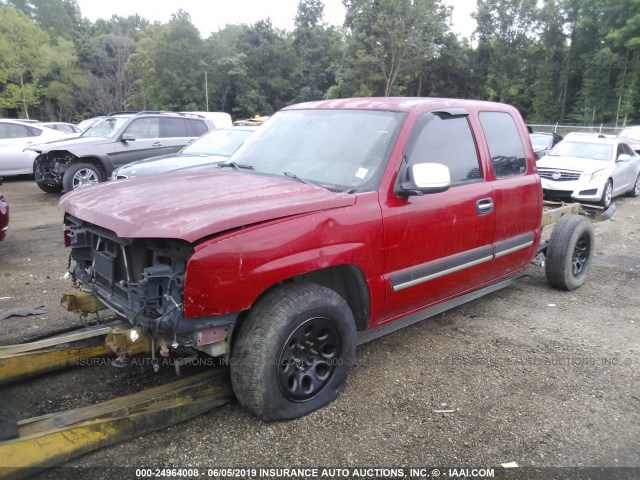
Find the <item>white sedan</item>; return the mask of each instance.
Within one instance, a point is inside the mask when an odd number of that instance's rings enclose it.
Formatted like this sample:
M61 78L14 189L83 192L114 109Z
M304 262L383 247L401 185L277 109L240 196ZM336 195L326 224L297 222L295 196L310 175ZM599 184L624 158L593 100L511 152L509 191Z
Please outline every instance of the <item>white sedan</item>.
M572 201L596 203L606 208L610 207L613 197L625 194L636 198L640 193L640 156L625 143L616 139L596 138L577 138L564 140L557 145L545 156L538 161L537 165L545 198L551 200Z
M69 135L60 131L40 125L39 123L29 123L16 120L0 119L0 176L7 176L27 174L33 174L33 166L37 153L33 151L25 151L24 149L30 146L56 140L65 137Z

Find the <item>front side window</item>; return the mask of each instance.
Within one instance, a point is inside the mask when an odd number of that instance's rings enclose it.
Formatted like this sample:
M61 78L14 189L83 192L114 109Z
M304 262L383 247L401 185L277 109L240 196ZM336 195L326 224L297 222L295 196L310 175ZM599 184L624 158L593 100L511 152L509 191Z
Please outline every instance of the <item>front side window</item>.
M499 178L522 175L526 173L527 165L523 145L515 122L513 118L510 114L503 112L480 112L479 117L489 149L493 169L496 177Z
M475 142L466 116L437 115L430 113L419 119L415 126L405 153L409 166L419 163L439 163L447 166L450 172L452 186L481 181L482 176Z

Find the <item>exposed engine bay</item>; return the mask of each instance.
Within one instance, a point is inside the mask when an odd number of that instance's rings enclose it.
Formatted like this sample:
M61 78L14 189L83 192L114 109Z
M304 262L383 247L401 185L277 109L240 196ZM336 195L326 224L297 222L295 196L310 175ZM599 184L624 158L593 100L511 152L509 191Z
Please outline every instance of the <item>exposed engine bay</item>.
M67 151L52 151L48 153L41 154L35 159L34 166L35 181L42 182L62 183L63 177L65 172L72 163L78 160L76 156Z
M185 319L183 301L187 262L193 253L193 246L183 240L169 239L136 239L120 238L110 231L67 215L65 219L65 244L71 247L69 271L82 290L89 291L112 310L129 321L133 326L138 326L163 348L192 347L214 356L228 353L227 342L234 319L227 317L194 319Z

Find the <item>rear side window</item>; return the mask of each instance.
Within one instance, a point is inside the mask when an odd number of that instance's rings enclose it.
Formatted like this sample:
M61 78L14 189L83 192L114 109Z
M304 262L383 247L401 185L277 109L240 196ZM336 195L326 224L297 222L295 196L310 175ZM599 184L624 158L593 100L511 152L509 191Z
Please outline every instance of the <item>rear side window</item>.
M406 152L409 165L421 163L438 163L446 165L450 172L452 186L481 181L482 177L476 147L468 121L466 116L437 115L429 113L418 120L415 127Z
M208 130L207 126L205 122L201 120L196 120L192 119L190 120L189 120L194 131L196 136L201 136L208 132Z
M28 127L23 125L7 123L2 123L0 126L0 138L6 139L17 138L21 138L30 136Z
M479 115L480 120L490 152L493 170L497 178L502 178L526 174L527 167L524 150L517 127L513 118L510 114L503 112L481 112Z
M165 138L188 137L192 137L193 135L189 126L188 120L181 118L160 118L161 132L161 137Z

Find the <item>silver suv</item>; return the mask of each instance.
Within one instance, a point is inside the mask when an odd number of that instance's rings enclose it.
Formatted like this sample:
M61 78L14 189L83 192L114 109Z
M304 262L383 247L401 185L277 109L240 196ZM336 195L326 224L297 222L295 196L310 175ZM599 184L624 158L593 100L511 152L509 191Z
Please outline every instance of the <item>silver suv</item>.
M133 113L125 112L110 114L76 138L51 142L30 147L39 154L35 160L34 173L37 184L43 191L51 193L74 190L99 183L108 179L114 169L120 166L139 160L160 155L175 153L194 140L208 131L215 128L214 124L201 115L185 113L157 112L145 112Z

